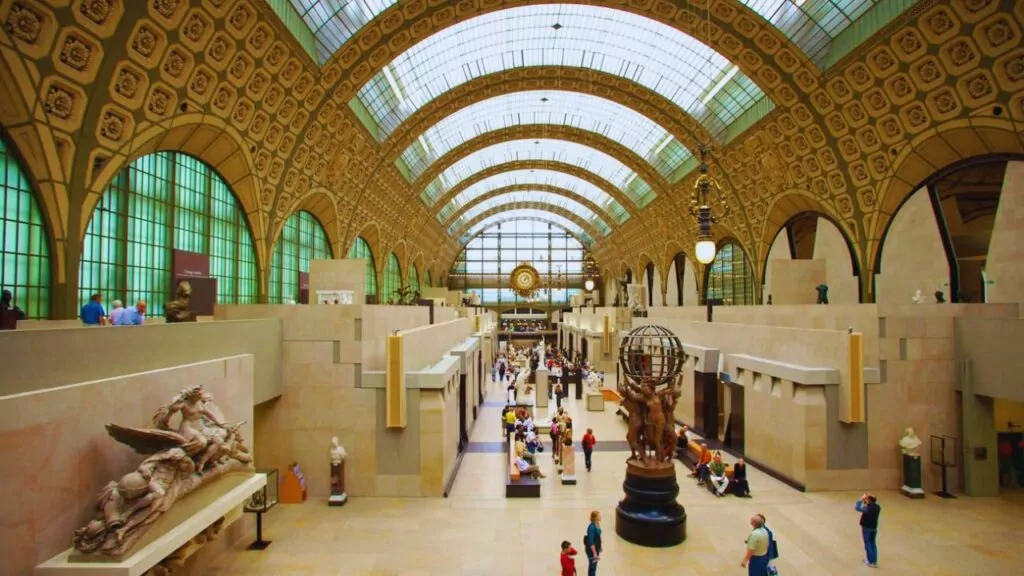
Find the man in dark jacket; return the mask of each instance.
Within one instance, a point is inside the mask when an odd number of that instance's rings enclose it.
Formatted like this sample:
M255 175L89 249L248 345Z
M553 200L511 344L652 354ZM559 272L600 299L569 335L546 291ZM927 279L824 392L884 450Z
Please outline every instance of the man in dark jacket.
M866 554L865 564L871 567L877 567L878 557L876 538L881 507L877 504L877 500L875 496L866 492L855 505L855 509L861 513L860 523Z

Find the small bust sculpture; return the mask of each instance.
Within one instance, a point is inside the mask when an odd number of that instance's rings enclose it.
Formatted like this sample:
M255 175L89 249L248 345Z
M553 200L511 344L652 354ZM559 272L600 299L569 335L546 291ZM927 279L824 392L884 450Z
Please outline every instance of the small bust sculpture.
M941 291L936 291L934 294L935 299L936 303L946 303L946 300L943 292Z
M914 433L914 429L909 427L905 429L903 437L899 440L899 445L903 454L907 456L918 457L920 456L918 449L921 446L922 442Z
M915 293L914 297L912 298L913 302L919 304L924 303L924 297L922 291L923 290L918 289Z
M828 290L829 288L827 284L821 284L816 286L817 296L816 304L829 304L828 295Z
M331 442L332 442L332 446L330 450L330 461L332 465L339 465L344 461L347 456L347 454L343 447L341 447L336 437L332 437Z

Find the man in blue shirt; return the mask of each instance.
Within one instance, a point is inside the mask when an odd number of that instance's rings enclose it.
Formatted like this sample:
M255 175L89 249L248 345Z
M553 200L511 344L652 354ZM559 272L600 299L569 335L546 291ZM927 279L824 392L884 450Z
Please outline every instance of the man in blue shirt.
M140 299L134 307L125 308L123 312L114 320L113 324L118 326L131 325L141 325L144 323L146 310L146 302Z
M91 296L89 302L81 308L80 315L83 324L88 325L106 325L106 314L102 304L102 294L96 293Z

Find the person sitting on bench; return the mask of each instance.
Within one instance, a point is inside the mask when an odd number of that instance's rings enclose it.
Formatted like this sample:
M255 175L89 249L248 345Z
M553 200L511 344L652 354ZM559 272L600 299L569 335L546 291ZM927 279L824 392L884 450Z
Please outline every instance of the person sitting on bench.
M732 490L735 495L741 497L750 498L751 496L749 485L747 478L747 468L743 458L739 458L736 464L733 465Z
M705 477L708 469L708 465L711 463L712 457L711 453L706 443L700 443L701 453L698 461L691 476L698 478L698 485L703 485L705 481Z
M679 430L677 434L678 439L676 445L676 456L681 460L686 460L685 456L689 449L688 445L691 439L691 433L687 425L683 425Z
M521 458L529 464L534 465L536 464L536 457L534 453L529 452L526 443L520 440L517 440L514 445L517 457Z
M724 496L726 490L729 484L729 480L726 474L726 466L722 459L720 452L715 452L712 462L708 466L708 477L710 480L709 489L713 489L716 496L720 497Z
M538 465L530 465L520 454L516 459L516 465L522 475L531 475L534 479L541 478L546 478L546 476L540 472Z

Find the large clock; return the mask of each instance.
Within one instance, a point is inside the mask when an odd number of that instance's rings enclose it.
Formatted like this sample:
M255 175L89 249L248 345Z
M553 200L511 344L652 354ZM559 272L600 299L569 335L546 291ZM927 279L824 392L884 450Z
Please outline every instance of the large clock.
M510 285L513 290L522 297L529 297L540 287L540 278L536 269L531 265L524 263L513 269L510 276Z

